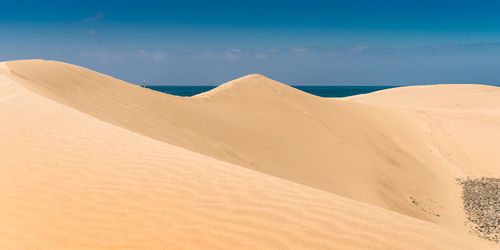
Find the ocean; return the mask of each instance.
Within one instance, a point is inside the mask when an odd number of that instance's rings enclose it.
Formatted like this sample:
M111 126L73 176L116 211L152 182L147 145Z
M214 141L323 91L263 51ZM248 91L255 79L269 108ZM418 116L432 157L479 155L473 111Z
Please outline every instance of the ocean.
M345 97L360 94L364 94L376 91L391 88L398 86L308 86L303 85L301 86L293 86L293 87L301 90L308 93L322 97ZM180 96L192 96L203 92L208 91L216 87L217 86L172 86L148 86L148 88L161 92L173 95Z

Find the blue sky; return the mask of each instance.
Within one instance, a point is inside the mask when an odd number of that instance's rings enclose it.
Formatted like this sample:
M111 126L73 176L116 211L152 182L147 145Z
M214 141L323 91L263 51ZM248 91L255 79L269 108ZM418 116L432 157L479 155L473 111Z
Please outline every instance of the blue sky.
M0 61L31 58L59 60L87 67L133 83L138 83L145 79L154 84L163 85L217 85L246 74L259 73L289 84L306 85L338 84L342 85L357 84L395 85L441 83L471 83L500 84L500 19L497 13L500 8L500 1L404 1L321 0L299 1L114 1L18 1L0 2Z

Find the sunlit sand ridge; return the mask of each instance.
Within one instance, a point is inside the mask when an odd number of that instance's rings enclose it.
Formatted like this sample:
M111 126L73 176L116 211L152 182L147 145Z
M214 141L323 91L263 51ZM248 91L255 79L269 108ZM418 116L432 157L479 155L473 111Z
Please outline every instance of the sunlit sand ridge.
M252 75L228 83L209 92L190 98L175 97L138 87L95 72L64 63L33 60L8 62L0 68L0 134L0 171L2 199L0 206L0 244L6 247L66 247L251 248L408 248L465 249L495 247L483 240L466 236L465 218L456 179L470 174L496 176L495 168L475 162L471 156L482 152L470 151L469 163L461 165L446 156L446 140L440 141L441 131L435 132L422 116L422 110L411 110L395 104L362 104L363 99L346 100L319 98L258 75ZM437 122L438 126L452 134L455 127L445 128Z

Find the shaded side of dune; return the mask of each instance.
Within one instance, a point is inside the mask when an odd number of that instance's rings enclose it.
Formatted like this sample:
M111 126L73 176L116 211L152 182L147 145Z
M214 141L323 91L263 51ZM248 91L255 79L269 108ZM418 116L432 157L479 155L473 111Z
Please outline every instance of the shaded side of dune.
M463 226L456 223L456 218L462 216L456 209L460 203L460 191L455 187L454 179L427 148L421 138L422 133L412 118L399 111L339 100L316 97L260 75L250 75L227 83L211 91L192 98L182 98L152 91L79 67L63 63L34 60L7 63L16 81L35 92L104 121L143 135L232 163L356 200L396 211L414 217L454 227ZM437 217L413 205L411 197L417 199L421 204L443 216Z
M101 120L84 112L28 90L12 79L7 69L0 64L0 158L0 248L5 249L182 249L431 249L495 249L491 245L458 232L427 222L374 206L358 202L202 155L131 131ZM92 102L95 96L87 96L85 100ZM121 97L113 96L108 102Z

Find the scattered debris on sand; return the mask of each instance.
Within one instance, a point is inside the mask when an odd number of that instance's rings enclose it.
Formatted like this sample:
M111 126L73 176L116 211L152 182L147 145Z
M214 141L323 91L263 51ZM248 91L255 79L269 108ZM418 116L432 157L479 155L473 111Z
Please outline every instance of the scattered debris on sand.
M409 196L410 199L413 205L414 205L424 212L432 215L438 217L440 217L439 213L436 212L429 208L425 206L415 198L413 196Z
M500 239L500 179L496 178L477 178L473 179L468 177L459 181L463 188L463 195L464 209L467 216L466 225L471 228L471 233L494 242L499 243Z

